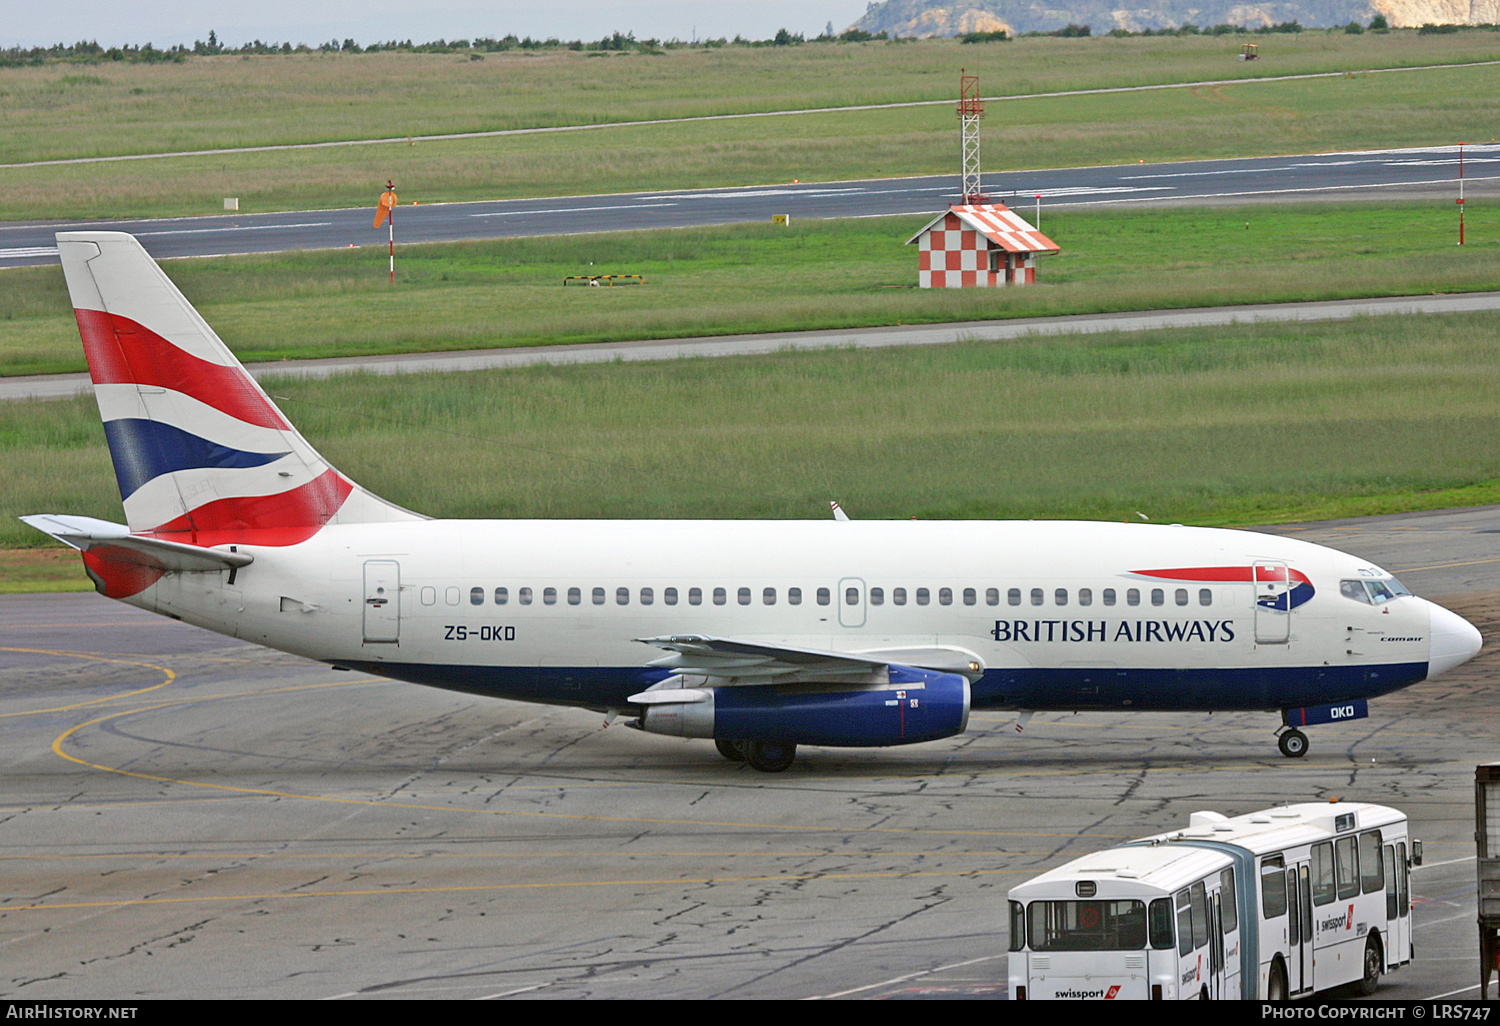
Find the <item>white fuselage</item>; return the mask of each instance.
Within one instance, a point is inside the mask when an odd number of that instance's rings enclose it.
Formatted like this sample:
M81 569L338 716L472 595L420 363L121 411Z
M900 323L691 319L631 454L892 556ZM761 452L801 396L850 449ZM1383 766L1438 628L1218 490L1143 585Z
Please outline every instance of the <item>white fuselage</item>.
M234 573L172 573L129 601L201 626L316 659L434 685L526 700L613 709L668 674L648 665L662 653L635 639L693 634L844 653L903 650L974 656L973 705L979 708L1277 709L1371 697L1428 677L1435 617L1459 618L1410 595L1372 606L1340 594L1340 581L1390 578L1376 566L1334 550L1286 538L1230 530L1087 522L421 521L328 527L298 545L238 547L255 561ZM1287 567L1282 583L1235 579L1231 569Z

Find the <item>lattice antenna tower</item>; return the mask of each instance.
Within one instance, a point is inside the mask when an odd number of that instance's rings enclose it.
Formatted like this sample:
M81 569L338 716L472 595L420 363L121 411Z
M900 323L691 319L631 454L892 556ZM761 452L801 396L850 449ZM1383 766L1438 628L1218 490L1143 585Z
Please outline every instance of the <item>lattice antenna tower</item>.
M977 76L968 76L965 69L961 69L961 88L958 109L961 125L962 191L963 202L967 204L983 202L988 198L981 194L980 137L980 121L983 116L984 105L979 93Z

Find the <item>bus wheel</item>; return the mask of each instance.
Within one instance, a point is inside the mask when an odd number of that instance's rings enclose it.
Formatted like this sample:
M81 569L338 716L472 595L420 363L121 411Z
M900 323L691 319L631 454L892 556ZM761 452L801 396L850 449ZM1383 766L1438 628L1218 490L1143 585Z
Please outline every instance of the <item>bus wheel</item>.
M1305 755L1309 746L1307 736L1297 729L1289 729L1281 734L1278 739L1278 747L1282 754L1289 758L1299 758Z
M720 755L731 762L743 762L747 759L744 752L744 742L737 740L715 739L716 748Z
M1380 942L1376 934L1371 932L1365 948L1363 975L1356 986L1357 993L1363 996L1370 996L1376 992L1383 969L1383 955Z
M1288 997L1288 983L1284 966L1279 960L1272 965L1268 982L1267 1001L1286 1001Z
M749 741L744 744L745 761L753 768L763 772L781 772L790 767L795 758L797 744L774 741Z

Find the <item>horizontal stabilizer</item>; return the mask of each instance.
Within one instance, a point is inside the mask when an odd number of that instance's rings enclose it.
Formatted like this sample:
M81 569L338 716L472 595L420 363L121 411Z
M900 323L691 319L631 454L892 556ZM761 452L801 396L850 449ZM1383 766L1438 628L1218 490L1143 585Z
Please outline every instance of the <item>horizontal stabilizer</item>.
M80 551L89 552L115 563L126 563L164 571L205 572L238 568L250 564L254 557L247 553L207 548L131 534L126 526L88 517L44 514L20 517L23 522Z

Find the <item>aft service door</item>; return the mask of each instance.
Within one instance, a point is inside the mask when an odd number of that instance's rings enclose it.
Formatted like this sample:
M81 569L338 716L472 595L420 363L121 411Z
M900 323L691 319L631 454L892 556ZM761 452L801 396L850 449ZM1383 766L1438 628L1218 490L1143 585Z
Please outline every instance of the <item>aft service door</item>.
M1290 612L1289 577L1287 564L1276 562L1260 561L1253 564L1256 638L1257 643L1266 644L1288 643L1290 634Z
M364 565L363 639L367 643L399 643L400 607L399 563L391 560L368 560Z

